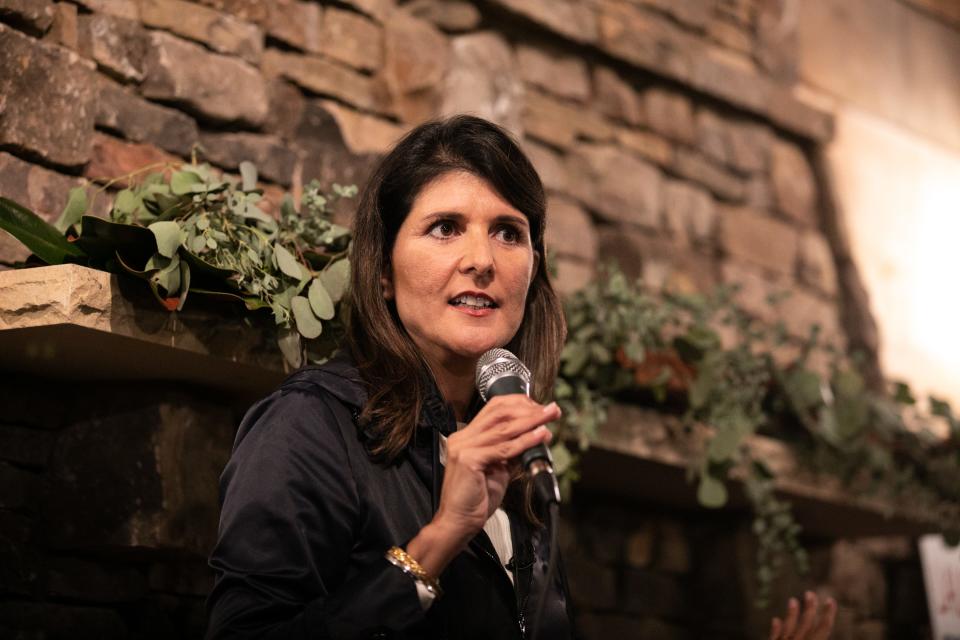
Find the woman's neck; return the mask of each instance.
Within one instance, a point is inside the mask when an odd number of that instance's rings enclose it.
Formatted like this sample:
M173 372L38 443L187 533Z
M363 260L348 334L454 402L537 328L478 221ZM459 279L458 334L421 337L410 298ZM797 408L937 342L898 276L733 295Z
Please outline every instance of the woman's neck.
M452 406L458 423L466 420L467 413L475 392L475 362L461 361L433 362L429 364L442 397Z

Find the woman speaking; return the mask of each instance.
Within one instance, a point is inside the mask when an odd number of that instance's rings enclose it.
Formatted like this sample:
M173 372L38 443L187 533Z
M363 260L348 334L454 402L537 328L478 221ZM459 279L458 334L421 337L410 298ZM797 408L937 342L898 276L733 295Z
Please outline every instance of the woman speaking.
M560 417L558 406L536 402L551 391L565 334L562 311L545 271L543 243L545 200L542 184L530 162L506 133L483 119L460 116L416 127L382 161L363 192L355 222L345 353L323 366L300 369L245 415L221 481L222 509L218 541L210 559L217 580L208 601L210 638L522 638L539 603L549 549L516 462L522 451L551 439L546 424ZM493 347L506 347L532 368L532 399L518 393L497 397L481 407L473 379L478 358ZM562 572L555 572L543 605L540 638L566 638L572 635Z
M383 160L363 191L355 221L346 349L325 365L297 370L278 390L251 408L239 428L231 458L221 478L221 516L218 541L209 560L217 578L208 602L208 638L312 638L523 639L538 611L539 639L560 640L574 635L562 565L549 572L550 544L517 457L552 438L546 426L561 415L555 403L541 404L553 386L565 332L562 309L548 279L544 261L545 195L537 172L509 135L495 125L476 117L458 116L414 128ZM532 368L532 393L500 395L482 404L474 383L478 358L503 346ZM792 599L785 620L773 620L770 638L827 638L836 604L831 603L815 624L816 598L809 593L803 609Z

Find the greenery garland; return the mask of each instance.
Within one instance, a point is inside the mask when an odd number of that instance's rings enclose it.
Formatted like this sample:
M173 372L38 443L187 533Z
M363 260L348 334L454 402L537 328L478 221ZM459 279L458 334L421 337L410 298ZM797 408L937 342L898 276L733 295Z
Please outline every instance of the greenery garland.
M904 416L918 404L906 385L897 384L889 396L870 391L849 360L819 341L816 327L791 360L778 362L772 354L790 341L782 324L766 325L755 321L733 302L734 290L722 288L710 295L652 295L611 266L600 278L564 302L569 333L554 394L564 413L552 451L565 493L577 478L576 460L596 437L611 401L641 402L681 414L687 426L708 425L714 430L701 455L691 462L690 475L698 481L697 499L705 507L718 508L727 503L727 480L739 479L753 508L761 607L785 556L791 557L802 571L808 564L789 503L775 495L773 473L747 446L751 435L763 433L788 441L812 469L834 473L853 491L872 491L894 504L906 495L915 509L937 514L944 533L954 542L960 527L960 422L946 402L931 397L929 413L909 429ZM278 344L290 367L331 354L341 335L338 307L349 280L349 231L330 221L330 208L337 199L355 196L356 188L336 185L326 194L315 181L306 186L297 210L291 196L285 195L276 218L265 213L254 165L241 163L239 181L195 163L147 167L92 190L91 203L111 185L130 184L115 194L107 220L88 214L88 188L75 188L59 221L53 227L22 206L0 197L0 224L48 264L72 262L143 279L166 310L182 309L189 293L240 302L248 313L270 312L278 329ZM831 356L830 375L824 378L809 367L810 354L819 351ZM946 437L932 435L931 421L937 419L948 425ZM724 345L721 331L734 337Z
M310 344L319 355L331 352L338 342L339 330L336 308L349 282L349 230L330 221L330 210L337 199L355 196L357 187L334 184L331 193L324 193L315 180L305 187L298 212L289 193L283 198L277 218L262 211L263 191L257 188L257 171L249 161L240 164L240 180L225 176L205 164L194 163L153 165L90 190L82 187L72 189L65 210L53 227L15 202L0 198L0 226L13 234L47 264L73 262L116 273L127 273L146 281L158 301L170 311L182 309L190 293L240 302L250 311L269 309L278 328L278 345L291 369L304 363L304 346ZM107 220L87 214L97 197L116 183L130 185L115 194Z
M750 437L757 433L785 440L809 470L838 477L851 495L872 494L898 506L937 524L954 545L960 528L960 423L947 402L931 397L926 415L912 411L917 403L906 385L897 383L891 395L871 391L848 358L820 340L817 326L796 348L796 357L778 361L773 354L790 343L783 323L765 324L755 320L734 302L735 288L721 288L710 295L650 295L639 282L631 283L613 266L566 302L569 334L556 393L567 418L560 438L578 442L581 452L606 418L606 408L612 400L657 405L664 411L681 411L686 425L707 424L714 430L699 457L691 461L691 476L698 480L697 500L704 506L717 509L727 503L727 480L740 480L754 513L753 531L758 541L757 556L758 606L766 606L770 588L785 558L791 556L800 572L807 571L807 555L799 541L800 530L787 501L776 496L773 472L748 447ZM810 367L811 354L819 352L829 358L829 376L822 376ZM936 421L946 428L946 435L936 435ZM908 428L907 414L912 412L913 424ZM580 451L565 457L573 462ZM725 345L720 333L730 336Z

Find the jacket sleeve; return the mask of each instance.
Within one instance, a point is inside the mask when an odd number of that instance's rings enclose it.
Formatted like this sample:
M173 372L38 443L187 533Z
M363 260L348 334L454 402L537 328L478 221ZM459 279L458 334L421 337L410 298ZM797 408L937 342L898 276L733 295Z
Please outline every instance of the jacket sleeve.
M357 539L361 518L358 489L350 468L347 450L334 414L324 398L310 392L277 392L250 409L240 427L231 458L220 479L221 513L217 542L209 560L217 579L208 600L208 638L275 639L367 638L379 633L405 630L425 618L413 580L382 558L346 578L348 559Z

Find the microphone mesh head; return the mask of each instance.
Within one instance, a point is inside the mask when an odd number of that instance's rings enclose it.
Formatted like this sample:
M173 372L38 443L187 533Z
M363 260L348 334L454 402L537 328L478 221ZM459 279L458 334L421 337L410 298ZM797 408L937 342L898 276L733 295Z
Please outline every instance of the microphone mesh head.
M477 362L475 378L477 388L485 403L488 399L487 393L491 385L500 378L506 375L518 376L528 387L531 380L531 374L528 368L511 352L502 348L493 348L484 353Z

